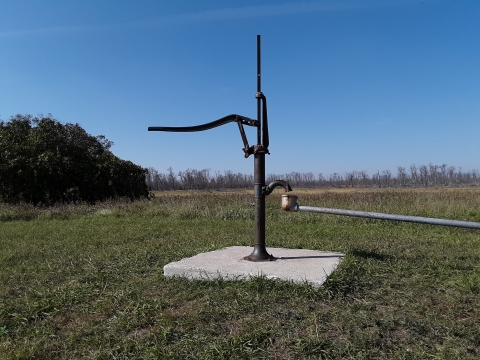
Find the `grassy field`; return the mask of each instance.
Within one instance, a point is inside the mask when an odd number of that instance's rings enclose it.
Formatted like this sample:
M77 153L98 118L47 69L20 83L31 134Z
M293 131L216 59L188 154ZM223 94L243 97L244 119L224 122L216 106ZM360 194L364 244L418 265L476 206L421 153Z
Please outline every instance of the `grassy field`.
M28 206L0 206L0 359L349 359L478 359L480 355L480 231L474 230L306 213L287 213L280 209L280 190L267 197L267 246L338 251L348 255L321 289L258 278L248 282L196 281L163 278L164 264L199 253L234 245L253 245L253 191L220 193L178 192L159 193L154 200L139 202L113 202L94 206L82 205L60 208L39 209ZM480 222L480 189L338 190L296 191L301 205L318 206L474 221Z

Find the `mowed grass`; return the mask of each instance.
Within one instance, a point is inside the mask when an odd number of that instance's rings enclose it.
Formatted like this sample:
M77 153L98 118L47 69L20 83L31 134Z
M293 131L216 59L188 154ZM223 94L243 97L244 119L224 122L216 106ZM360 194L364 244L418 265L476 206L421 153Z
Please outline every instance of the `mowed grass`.
M480 357L480 232L476 230L307 213L286 213L280 207L281 192L277 190L267 198L267 246L338 251L346 253L345 259L321 289L258 278L247 282L212 281L192 281L163 278L163 265L198 253L235 245L252 245L254 238L253 192L160 192L153 201L107 203L94 206L80 205L61 208L39 209L28 206L0 206L0 359L327 359L476 359ZM316 206L466 220L480 222L480 189L356 190L296 190L301 205Z

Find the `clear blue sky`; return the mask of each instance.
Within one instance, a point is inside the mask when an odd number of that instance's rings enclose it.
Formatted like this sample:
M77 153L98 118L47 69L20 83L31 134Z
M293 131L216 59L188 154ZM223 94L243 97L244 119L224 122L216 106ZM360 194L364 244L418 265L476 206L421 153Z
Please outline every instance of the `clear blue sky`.
M256 118L256 34L262 35L262 89L268 100L271 153L266 159L267 174L283 174L293 171L329 174L365 170L371 175L378 170L391 170L395 175L397 166L448 164L468 170L478 169L480 122L480 0L429 0L209 1L178 0L172 1L106 1L0 0L0 118L5 121L15 114L51 114L62 122L78 123L91 135L104 135L116 144L111 149L120 158L164 172L171 166L176 172L188 169L253 173L253 158L244 159L240 134L235 123L199 133L173 133L147 132L147 126L186 126L206 123L232 113ZM256 142L254 129L248 128L250 145Z

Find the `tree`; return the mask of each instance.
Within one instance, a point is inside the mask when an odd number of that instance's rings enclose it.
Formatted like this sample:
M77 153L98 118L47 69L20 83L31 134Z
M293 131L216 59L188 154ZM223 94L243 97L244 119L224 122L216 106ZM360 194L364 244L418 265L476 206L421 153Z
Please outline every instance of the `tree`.
M401 186L405 186L406 184L407 175L406 172L405 167L398 166L397 168L398 172L397 178Z
M6 123L0 120L0 197L4 202L16 203L21 201L34 204L51 204L59 202L85 201L92 202L118 197L128 197L134 199L148 195L145 179L147 170L127 161L121 160L109 151L113 143L101 136L91 136L77 124L62 124L50 116L38 118L27 115L16 115Z

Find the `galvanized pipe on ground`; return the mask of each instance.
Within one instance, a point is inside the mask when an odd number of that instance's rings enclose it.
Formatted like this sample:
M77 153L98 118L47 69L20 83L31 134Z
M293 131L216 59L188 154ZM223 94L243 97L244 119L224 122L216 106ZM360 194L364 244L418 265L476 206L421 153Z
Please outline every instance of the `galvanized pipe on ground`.
M430 218L414 216L401 215L359 211L339 209L325 208L319 207L301 206L297 204L297 197L292 195L282 195L282 208L287 211L291 211L314 212L327 214L349 216L387 220L420 223L434 225L448 226L477 229L480 229L480 223L476 222Z

